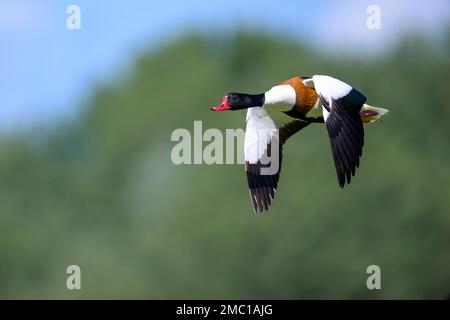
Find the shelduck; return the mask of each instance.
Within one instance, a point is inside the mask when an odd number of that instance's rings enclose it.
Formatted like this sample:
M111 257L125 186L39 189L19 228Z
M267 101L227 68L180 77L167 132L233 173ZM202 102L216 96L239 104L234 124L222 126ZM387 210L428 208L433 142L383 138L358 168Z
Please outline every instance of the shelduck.
M387 109L373 107L366 104L367 97L362 93L348 84L329 76L321 75L315 75L311 77L295 77L279 83L266 92L261 94L229 93L222 100L221 104L210 109L215 111L236 110L247 109L244 150L245 166L251 202L255 213L262 212L269 209L277 188L281 169L282 147L288 138L312 123L324 123L328 132L339 185L342 188L351 181L351 177L355 175L355 169L359 167L364 141L364 134L363 123L374 122L387 113Z

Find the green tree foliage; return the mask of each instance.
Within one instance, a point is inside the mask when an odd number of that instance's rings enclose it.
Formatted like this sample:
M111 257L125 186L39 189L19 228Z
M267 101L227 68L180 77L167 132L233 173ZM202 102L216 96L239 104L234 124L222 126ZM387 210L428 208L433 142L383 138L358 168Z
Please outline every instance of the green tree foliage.
M450 294L450 173L449 160L450 40L438 48L420 39L408 39L382 57L362 59L342 57L307 49L288 40L249 34L237 34L232 36L186 37L139 57L127 74L117 74L118 81L96 89L76 121L59 125L44 133L37 129L30 135L4 137L0 144L0 298L393 298L443 298ZM367 94L371 105L390 108L391 114L382 122L366 126L366 142L361 166L351 184L342 190L338 187L326 131L322 125L311 125L286 144L282 178L271 212L260 216L252 213L242 165L174 165L170 159L172 131L177 128L193 129L193 120L203 120L203 128L244 128L245 112L214 113L208 110L228 91L260 92L293 75L329 74L345 80ZM66 266L78 264L82 271L82 291L70 291L65 288ZM366 287L366 267L372 264L380 265L382 273L382 291L369 291Z

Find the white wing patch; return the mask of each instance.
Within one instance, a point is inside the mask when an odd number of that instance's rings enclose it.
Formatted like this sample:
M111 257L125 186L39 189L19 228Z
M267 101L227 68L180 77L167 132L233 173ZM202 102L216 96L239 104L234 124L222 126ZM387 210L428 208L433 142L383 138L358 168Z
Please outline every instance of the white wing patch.
M321 75L314 75L311 83L311 79L308 79L308 82L303 82L310 87L314 87L316 91L322 98L324 100L323 103L327 104L330 111L333 106L333 100L337 100L345 96L350 93L353 88L349 85L342 81L329 76ZM327 120L329 115L329 111L323 106L323 116L325 123Z
M244 150L244 156L245 160L252 164L254 164L258 162L264 154L271 140L273 133L277 128L274 122L263 108L260 107L248 108L246 120L247 124L245 133Z
M278 110L271 110L270 107L266 108L262 107L254 107L247 110L246 120L247 124L245 133L244 152L244 156L245 160L252 164L257 163L265 153L268 145L270 143L275 132L279 129L296 120L295 119Z
M313 79L315 89L317 93L323 96L327 100L330 98L336 100L345 96L352 90L351 86L340 80L333 78L329 76L319 75L314 75L312 79Z

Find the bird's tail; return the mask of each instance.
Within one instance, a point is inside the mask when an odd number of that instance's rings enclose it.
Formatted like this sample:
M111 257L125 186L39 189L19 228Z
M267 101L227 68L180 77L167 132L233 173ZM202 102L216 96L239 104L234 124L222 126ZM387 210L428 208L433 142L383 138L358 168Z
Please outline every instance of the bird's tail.
M379 119L383 116L387 114L389 111L388 109L374 107L366 104L365 103L361 109L360 114L361 118L364 123L373 122L377 121Z

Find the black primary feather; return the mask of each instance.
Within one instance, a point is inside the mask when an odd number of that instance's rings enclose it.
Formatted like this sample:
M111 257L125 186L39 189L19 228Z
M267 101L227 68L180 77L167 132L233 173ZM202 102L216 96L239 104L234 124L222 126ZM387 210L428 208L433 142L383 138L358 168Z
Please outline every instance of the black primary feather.
M345 183L349 184L353 175L354 177L356 169L360 164L359 159L362 155L362 150L364 143L364 134L363 123L360 116L360 111L367 99L361 92L353 88L346 96L335 100L331 99L331 106L326 98L320 96L321 101L325 109L329 111L330 113L326 121L326 125L330 140L333 157L340 187L344 187Z

